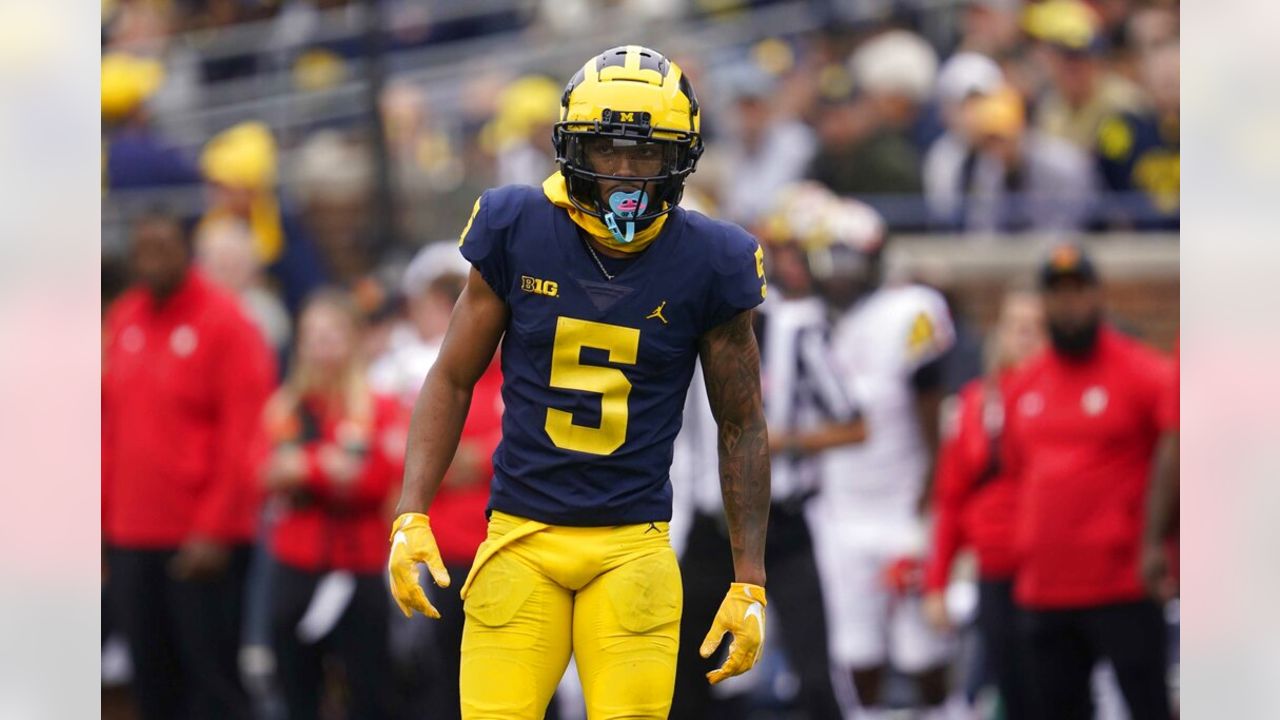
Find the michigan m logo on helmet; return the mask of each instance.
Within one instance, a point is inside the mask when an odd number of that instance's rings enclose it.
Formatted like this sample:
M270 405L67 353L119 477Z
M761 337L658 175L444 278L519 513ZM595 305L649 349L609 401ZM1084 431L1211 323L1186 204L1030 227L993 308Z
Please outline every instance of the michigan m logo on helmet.
M692 173L703 150L700 134L700 110L692 86L677 64L652 49L632 45L613 48L590 59L571 79L562 95L560 121L554 125L553 138L558 163L566 181L569 198L578 209L603 221L624 243L637 227L644 227L676 206L682 196L685 178ZM609 168L593 166L588 156L589 147L612 153L642 151L653 163L636 164L642 172L621 175ZM604 198L600 182L619 187L615 197Z

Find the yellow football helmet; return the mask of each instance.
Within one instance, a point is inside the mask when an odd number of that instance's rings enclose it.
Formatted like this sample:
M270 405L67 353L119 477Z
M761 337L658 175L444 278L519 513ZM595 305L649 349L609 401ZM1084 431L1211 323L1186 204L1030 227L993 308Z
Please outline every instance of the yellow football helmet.
M612 48L592 58L570 79L561 99L560 121L553 126L553 141L570 200L581 211L602 220L620 241L627 242L633 231L670 211L681 199L685 178L692 173L703 150L700 132L700 110L691 83L676 64L654 50L634 45ZM635 162L610 162L623 156L636 158ZM602 183L610 188L606 198Z
M758 235L774 255L773 268L791 276L770 278L770 282L783 288L785 292L805 294L811 289L838 307L846 307L877 285L880 280L882 252L887 236L885 220L873 207L853 198L837 196L823 185L810 181L803 181L787 186L781 191L771 212L763 218L757 230ZM803 265L803 275L797 273L797 265ZM791 258L779 257L790 253Z

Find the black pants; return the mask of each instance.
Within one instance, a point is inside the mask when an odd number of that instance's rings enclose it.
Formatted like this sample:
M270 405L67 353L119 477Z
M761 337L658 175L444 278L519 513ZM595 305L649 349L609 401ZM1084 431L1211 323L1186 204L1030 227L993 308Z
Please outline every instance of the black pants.
M1154 602L1136 601L1080 609L1058 610L1023 610L1021 626L1024 644L1030 664L1039 717L1049 720L1087 720L1092 717L1091 674L1096 662L1103 657L1111 662L1132 720L1168 720L1171 714L1168 695L1166 634L1162 612Z
M448 564L447 569L452 581L449 588L440 588L428 580L427 592L432 604L441 612L441 619L434 621L433 633L439 676L433 679L429 715L443 719L456 720L461 717L460 702L460 652L465 616L459 591L470 570L470 564Z
M277 563L272 574L272 634L279 678L290 720L313 720L319 717L321 699L324 695L324 661L327 655L335 657L341 662L350 692L346 716L363 720L379 720L390 717L393 694L388 636L387 590L381 574L357 575L354 593L343 615L328 634L313 644L305 644L297 637L297 626L309 605L322 574L305 572Z
M977 627L981 639L988 678L995 682L1002 700L1005 720L1030 720L1036 717L1032 709L1027 663L1023 653L1018 631L1018 617L1020 612L1013 600L1013 580L984 580L979 583L979 596Z
M115 620L126 635L134 668L133 692L142 718L160 720L179 718L249 718L249 701L239 679L238 660L244 581L250 551L247 546L234 548L228 569L219 579L207 581L178 581L169 575L168 566L176 550L140 550L113 548L108 553Z
M800 506L775 504L771 507L765 554L770 607L777 610L785 630L779 635L791 666L800 678L800 692L796 705L812 720L839 720L842 716L831 686L824 607L809 529ZM684 594L676 683L671 718L678 720L702 720L735 715L725 709L713 709L710 688L705 676L722 658L716 656L704 661L697 652L733 577L731 549L726 528L719 519L695 512L682 562Z

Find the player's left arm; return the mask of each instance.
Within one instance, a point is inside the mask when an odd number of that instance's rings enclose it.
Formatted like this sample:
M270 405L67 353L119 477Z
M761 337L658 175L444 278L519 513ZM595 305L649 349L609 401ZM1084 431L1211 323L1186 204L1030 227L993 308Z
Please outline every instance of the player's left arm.
M725 633L734 634L727 659L721 667L707 675L712 684L750 669L758 659L763 646L765 593L764 547L770 500L770 464L769 445L761 395L759 351L752 325L752 310L741 312L705 334L698 343L711 409L718 426L718 449L722 491L733 556L735 579L699 652L706 658L718 647Z
M927 290L919 299L921 305L911 325L907 338L907 358L911 368L910 384L914 394L916 415L925 452L926 464L920 495L917 499L917 511L922 515L928 510L932 500L934 479L940 442L940 417L942 402L946 394L944 367L945 358L955 344L955 331L945 299L937 291Z
M927 463L920 496L917 502L918 510L922 513L928 509L933 499L933 489L940 443L940 419L942 402L946 393L942 376L941 357L919 367L912 377L912 385L915 392L915 407L925 451Z

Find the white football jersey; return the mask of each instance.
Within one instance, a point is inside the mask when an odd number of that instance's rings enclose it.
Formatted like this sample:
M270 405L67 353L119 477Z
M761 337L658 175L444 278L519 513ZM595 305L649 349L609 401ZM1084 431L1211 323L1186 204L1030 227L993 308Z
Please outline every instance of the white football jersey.
M936 359L954 344L954 330L945 301L939 292L921 285L903 285L878 288L843 315L833 328L831 354L867 424L868 439L860 444L836 448L824 454L822 499L836 512L883 517L912 515L927 472L927 457L917 415L912 375L923 365Z

